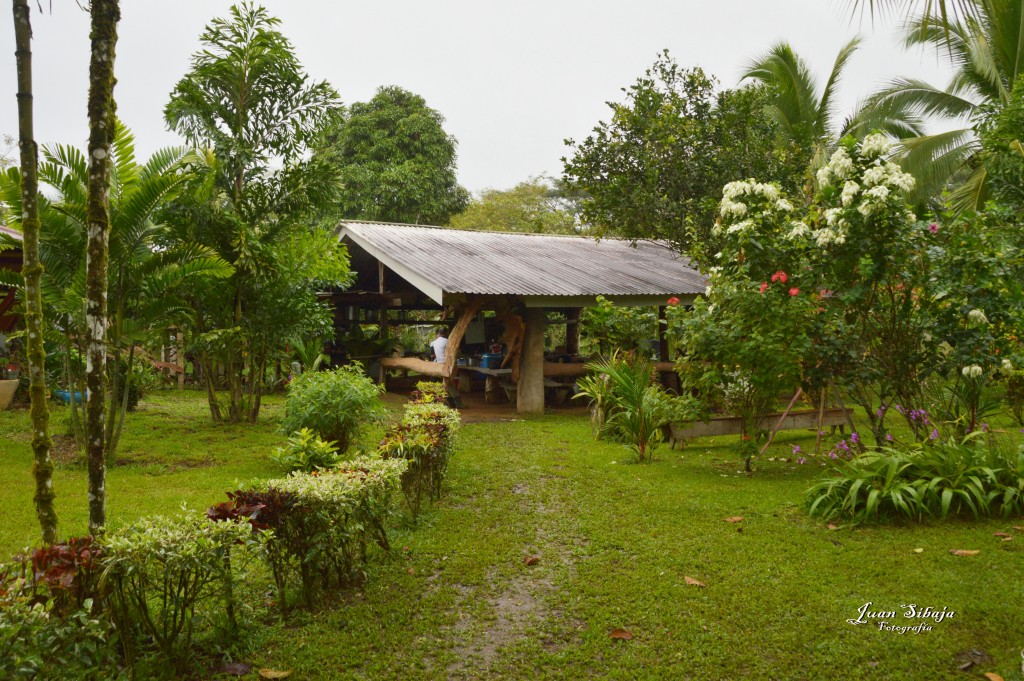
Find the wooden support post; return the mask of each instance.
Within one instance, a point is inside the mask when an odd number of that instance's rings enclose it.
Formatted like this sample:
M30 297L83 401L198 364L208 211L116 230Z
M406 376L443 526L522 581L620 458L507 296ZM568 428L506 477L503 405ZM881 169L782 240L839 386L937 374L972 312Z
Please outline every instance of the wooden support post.
M567 311L566 341L565 346L567 355L579 355L579 344L580 334L579 323L581 312L580 307Z
M546 314L543 308L527 308L519 378L517 384L517 412L524 414L542 414L544 410L544 341Z
M820 454L820 447L823 433L824 421L824 415L828 386L826 385L821 387L821 393L819 403L819 413L816 434L815 455Z
M760 450L759 455L763 456L772 442L775 435L782 426L786 419L789 415L793 407L803 392L802 388L798 388L779 420L770 432L767 441Z

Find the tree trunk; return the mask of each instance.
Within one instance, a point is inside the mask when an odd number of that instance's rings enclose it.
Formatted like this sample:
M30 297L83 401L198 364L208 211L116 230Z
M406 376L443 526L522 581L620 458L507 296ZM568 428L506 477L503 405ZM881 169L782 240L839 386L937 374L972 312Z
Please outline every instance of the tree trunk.
M117 24L120 17L118 0L91 0L91 22L90 87L88 99L89 136L88 147L87 255L86 262L86 448L88 463L89 530L92 535L101 534L106 523L105 484L106 449L105 431L107 297L108 278L109 200L110 148L114 133L115 102L113 97L115 48L117 39Z
M13 0L13 11L15 30L18 90L17 95L19 118L19 139L22 185L23 275L25 282L25 321L27 333L27 356L30 381L33 462L33 473L36 485L34 500L44 542L51 544L57 541L57 517L54 506L54 494L52 482L53 466L50 453L52 443L49 433L49 416L45 378L45 355L42 326L41 277L43 270L39 256L40 225L38 211L37 147L34 138L33 117L30 9L26 0Z
M212 420L216 423L223 423L223 418L222 414L216 393L215 376L215 365L212 359L207 356L203 356L200 363L204 375L203 377L206 387L209 406Z

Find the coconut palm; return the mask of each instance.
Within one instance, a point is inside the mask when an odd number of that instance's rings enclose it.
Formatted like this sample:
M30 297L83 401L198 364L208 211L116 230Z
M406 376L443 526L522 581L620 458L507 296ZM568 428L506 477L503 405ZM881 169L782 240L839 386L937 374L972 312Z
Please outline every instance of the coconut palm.
M973 15L940 24L924 13L907 24L905 43L907 47L926 46L951 59L955 72L949 84L943 89L913 78L898 78L870 98L867 107L891 115L920 119L935 117L958 123L958 127L937 133L916 135L902 138L902 165L918 179L918 200L936 196L944 187L952 186L951 203L954 211L974 210L982 205L987 195L987 175L976 130L986 112L1006 105L1016 78L1024 69L1024 29L1024 5L1018 0L984 0L973 4Z
M838 140L846 134L866 134L876 128L902 137L920 132L919 122L911 118L889 117L883 116L881 107L875 110L875 116L867 122L860 111L848 116L839 125L840 118L837 109L837 90L846 66L860 44L860 38L854 38L840 50L823 88L819 88L807 64L787 42L779 43L749 64L742 78L755 81L766 87L770 95L769 113L777 124L787 146L794 146L808 155L811 174L826 163Z
M229 277L233 268L210 249L171 238L168 230L153 219L158 209L178 191L187 177L181 163L189 156L185 149L158 150L143 166L135 161L133 135L118 121L111 147L109 264L109 348L120 361L110 362L111 388L109 392L105 428L110 453L115 453L127 405L127 381L139 347L192 311L176 294L183 284L198 277ZM41 181L57 192L57 198L39 197L42 227L41 260L45 268L42 287L46 319L61 341L67 357L66 369L72 392L80 377L73 370L72 353L84 358L86 289L85 285L88 164L83 153L73 146L44 147L39 173ZM19 171L8 169L0 179L0 202L10 205L12 215L20 215ZM0 272L0 284L22 287L19 274Z

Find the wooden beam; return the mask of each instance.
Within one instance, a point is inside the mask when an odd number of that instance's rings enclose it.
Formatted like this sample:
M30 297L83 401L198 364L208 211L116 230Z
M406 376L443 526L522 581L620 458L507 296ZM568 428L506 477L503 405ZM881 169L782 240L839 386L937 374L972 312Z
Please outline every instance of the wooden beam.
M460 350L460 346L466 330L479 311L482 306L483 300L478 297L473 297L467 301L458 316L458 320L449 332L447 348L445 356L445 376L449 377L454 375L455 368Z
M527 308L519 377L517 384L517 412L524 414L542 414L544 410L544 341L546 314L543 308Z
M424 375L436 377L446 378L450 375L445 373L445 367L442 363L429 361L418 358L408 357L385 357L380 360L382 368L391 369L402 369L414 371Z
M742 417L714 417L706 423L700 421L690 424L670 424L673 448L685 440L699 437L741 434L742 430ZM818 422L819 412L816 408L808 410L792 411L778 422L776 430L814 429ZM842 409L825 409L822 422L825 426L845 425L850 417L850 410ZM768 420L774 417L770 414Z

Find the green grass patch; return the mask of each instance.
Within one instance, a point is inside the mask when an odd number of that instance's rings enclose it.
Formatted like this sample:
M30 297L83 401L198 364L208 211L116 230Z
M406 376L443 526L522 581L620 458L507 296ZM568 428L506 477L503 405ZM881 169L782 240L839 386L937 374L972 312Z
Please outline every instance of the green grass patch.
M417 526L401 521L392 533L393 557L374 566L364 587L315 612L300 613L285 625L276 624L269 609L249 661L261 667L294 670L293 678L341 679L470 678L630 679L731 678L968 678L990 670L1018 680L1024 636L1024 533L1011 529L1022 520L883 525L832 530L803 511L803 492L827 470L816 463L785 462L794 443L813 450L812 433L783 433L751 476L742 473L733 438L695 441L683 453L661 448L653 464L632 464L626 447L593 441L585 417L548 416L529 420L464 425L445 485L446 496L422 515ZM114 525L143 514L172 510L183 502L202 509L240 482L279 474L267 455L284 441L274 422L280 403L269 400L266 421L256 426L213 427L200 394L160 393L143 403L140 414L130 415L124 439L125 464L110 468L109 503ZM0 478L6 502L0 511L0 548L9 553L36 537L25 413L0 412ZM867 601L873 610L896 610L895 624L904 625L902 604L956 611L954 618L930 623L931 631L901 634L847 623ZM56 474L62 536L85 529L85 471L63 464ZM971 659L974 650L986 656L966 674L958 669ZM618 627L632 632L632 641L612 640L608 634ZM956 557L951 549L981 550L975 557ZM1011 542L992 536L997 531L1015 535ZM535 566L524 565L525 556L540 556ZM707 586L687 585L686 576Z

